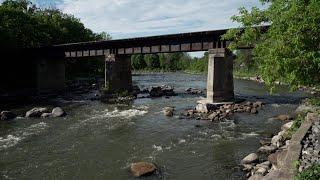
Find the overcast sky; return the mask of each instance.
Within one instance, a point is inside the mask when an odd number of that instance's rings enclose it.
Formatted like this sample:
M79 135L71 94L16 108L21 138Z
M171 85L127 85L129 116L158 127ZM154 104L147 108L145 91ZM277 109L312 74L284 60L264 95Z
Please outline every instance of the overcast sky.
M237 27L237 25L230 20L230 17L238 13L238 8L242 6L249 8L253 6L259 6L259 0L33 0L31 1L43 7L50 6L60 8L63 12L72 14L81 19L85 26L91 29L95 32L100 32L104 31L110 34L114 39L135 37L177 33L199 31L211 30Z

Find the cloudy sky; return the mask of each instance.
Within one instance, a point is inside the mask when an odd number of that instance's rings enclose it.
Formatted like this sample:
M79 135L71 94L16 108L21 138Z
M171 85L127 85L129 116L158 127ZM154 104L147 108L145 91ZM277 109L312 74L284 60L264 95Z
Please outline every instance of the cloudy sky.
M242 6L248 7L259 6L259 0L33 0L31 1L43 7L52 6L59 8L66 13L70 13L81 19L84 24L95 32L100 32L104 31L110 34L115 39L132 37L156 35L196 31L210 30L228 28L238 26L231 22L230 17L238 12L238 8Z
M63 12L72 14L81 19L85 26L91 29L95 32L100 32L104 31L110 34L113 39L128 38L146 36L178 33L200 31L222 29L226 28L237 27L237 25L230 20L230 17L238 13L238 8L243 6L249 8L256 6L260 6L259 0L30 0L34 3L42 7L55 7L61 9ZM200 56L204 53L200 52L198 53L192 53L192 56Z

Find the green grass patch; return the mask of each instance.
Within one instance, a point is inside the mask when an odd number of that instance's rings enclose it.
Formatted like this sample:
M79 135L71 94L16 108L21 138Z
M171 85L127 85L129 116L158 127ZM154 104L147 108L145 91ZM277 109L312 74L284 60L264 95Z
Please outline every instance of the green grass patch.
M316 164L309 168L304 170L300 173L297 175L296 175L294 179L297 180L319 180L320 178L320 164Z
M308 99L307 103L313 106L319 106L320 108L320 98L313 97L313 98Z
M305 117L301 115L298 115L293 122L293 124L289 130L288 128L288 130L285 134L285 136L284 134L285 139L289 140L291 139L293 134L298 130L305 119Z

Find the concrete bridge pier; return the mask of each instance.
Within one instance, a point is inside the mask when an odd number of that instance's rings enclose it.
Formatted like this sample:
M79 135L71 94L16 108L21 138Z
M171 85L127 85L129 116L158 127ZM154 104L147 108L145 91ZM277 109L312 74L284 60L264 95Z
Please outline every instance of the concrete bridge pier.
M209 53L208 67L207 86L207 98L203 100L198 101L197 110L201 112L207 113L211 108L215 108L215 105L225 104L233 102L234 98L234 92L233 69L233 60L234 58L231 52L230 52L225 49L213 49L208 51Z
M107 91L111 93L126 91L131 92L133 88L132 85L131 61L131 56L129 55L123 55L111 54L105 57L105 86Z
M233 70L233 58L232 53L224 49L212 49L214 50L209 50L208 70L207 83L207 99L209 103L232 101L234 98L234 93Z
M37 58L36 59L36 86L39 92L46 92L60 90L64 90L65 88L65 59L63 54L61 55L55 55L51 57L41 56Z

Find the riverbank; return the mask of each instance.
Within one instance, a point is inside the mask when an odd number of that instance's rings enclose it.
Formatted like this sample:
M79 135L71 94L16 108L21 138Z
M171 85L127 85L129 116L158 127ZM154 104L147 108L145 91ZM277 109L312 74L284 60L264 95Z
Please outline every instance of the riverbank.
M319 124L320 112L320 108L319 104L315 104L315 99L305 99L302 103L291 115L293 120L289 120L292 118L288 118L278 119L285 122L281 129L283 129L276 135L269 139L265 139L261 140L261 146L256 153L251 153L242 160L243 170L247 172L247 176L250 180L269 179L286 179L290 180L294 178L303 180L307 177L307 179L317 179L320 177L320 173L315 169L320 165L319 142L320 128ZM281 115L284 117L290 115ZM317 102L320 102L318 98Z

